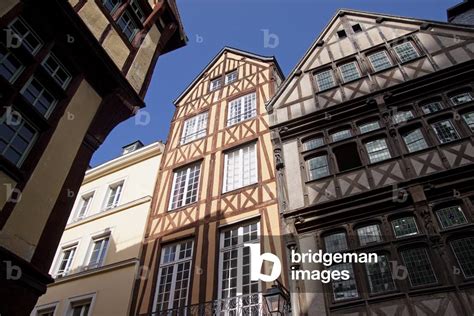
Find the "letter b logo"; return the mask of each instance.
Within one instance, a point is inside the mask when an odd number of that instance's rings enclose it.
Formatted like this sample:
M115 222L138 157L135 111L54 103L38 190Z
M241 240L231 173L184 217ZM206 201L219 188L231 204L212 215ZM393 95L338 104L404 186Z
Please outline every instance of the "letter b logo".
M260 244L244 244L245 247L249 247L251 256L250 255L251 265L251 280L256 281L261 280L265 282L272 282L276 280L280 276L282 268L280 259L275 255L271 253L266 253L260 254ZM262 274L261 271L262 265L264 261L268 261L273 263L272 271L270 275Z

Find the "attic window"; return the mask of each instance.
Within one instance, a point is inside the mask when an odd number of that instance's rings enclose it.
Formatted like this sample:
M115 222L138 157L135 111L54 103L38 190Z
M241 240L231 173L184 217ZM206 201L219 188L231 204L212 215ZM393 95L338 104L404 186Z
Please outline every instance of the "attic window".
M352 24L352 29L354 32L355 33L362 32L362 28L361 28L360 24L354 24L353 26Z
M346 32L344 31L346 30L340 30L336 32L338 33L337 34L340 39L346 38L347 36Z

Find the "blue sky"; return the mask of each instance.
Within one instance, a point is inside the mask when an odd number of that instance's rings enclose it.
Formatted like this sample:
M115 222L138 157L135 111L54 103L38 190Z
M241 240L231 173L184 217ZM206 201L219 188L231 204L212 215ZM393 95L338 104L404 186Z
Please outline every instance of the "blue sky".
M147 107L143 110L147 112L140 120L130 119L115 128L94 155L90 165L95 166L120 155L122 146L139 139L145 144L160 140L165 142L174 110L173 100L180 94L218 52L225 46L229 46L264 55L275 55L285 75L289 73L311 44L339 8L346 8L435 20L446 21L446 9L462 1L460 0L398 0L394 1L378 0L177 0L178 5L189 41L187 46L167 54L159 58L148 92L145 99ZM264 32L275 34L280 42L273 48L264 46ZM150 117L149 123L145 124L145 117Z

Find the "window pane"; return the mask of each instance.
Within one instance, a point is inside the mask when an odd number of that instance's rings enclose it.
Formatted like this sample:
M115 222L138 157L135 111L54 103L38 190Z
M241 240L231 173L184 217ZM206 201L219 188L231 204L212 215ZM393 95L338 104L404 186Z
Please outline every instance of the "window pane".
M181 140L181 144L185 144L197 139L204 137L206 134L208 118L208 112L206 112L195 116L185 121L182 135Z
M21 93L33 107L39 111L43 116L47 117L49 116L57 101L53 95L44 87L40 81L35 78L32 78L29 83L26 84Z
M400 237L419 234L418 233L418 232L415 219L412 217L406 217L398 219L392 221L392 225L394 232L396 238Z
M109 241L109 237L107 237L94 241L90 259L89 262L89 267L98 267L102 265L103 264L108 245Z
M307 162L309 173L309 179L312 180L321 178L329 175L329 169L328 164L327 157L325 154L324 156L320 156L312 158L309 160Z
M123 182L117 184L115 184L109 187L109 190L108 197L106 205L106 209L111 209L117 207L119 204L123 186Z
M315 149L320 147L324 145L324 139L321 137L317 137L307 140L306 139L303 143L303 151Z
M225 175L223 192L226 192L252 184L257 182L257 170L256 147L256 143L252 143L252 144L227 152L224 157L225 161Z
M382 241L381 232L379 226L380 225L370 225L357 229L357 232L361 246L371 243L377 242L381 242Z
M102 0L102 2L104 6L110 13L114 13L117 8L121 5L122 1L120 0Z
M210 91L213 91L219 89L221 85L221 78L219 78L212 80L210 83Z
M0 75L10 82L12 84L24 68L21 62L12 54L10 52L4 53L0 51Z
M79 204L77 213L76 218L76 220L79 220L85 217L87 211L92 201L93 195L94 194L91 194L81 197L81 200Z
M366 143L366 147L369 157L370 162L373 163L391 158L391 156L387 146L386 141L385 139L380 139Z
M334 300L337 301L348 299L357 298L358 296L357 286L356 284L355 277L353 269L352 264L348 264L344 263L345 264L337 264L330 267L330 271L341 271L345 270L349 271L350 276L350 280L337 280L339 281L334 280L331 282L334 296Z
M256 116L256 94L254 93L249 94L229 102L228 117L227 122L227 126L230 126L245 120L247 120Z
M348 82L357 79L361 77L359 70L357 67L357 63L355 62L349 62L351 63L344 64L340 66L339 67L343 81L344 82Z
M424 114L428 114L436 112L442 110L442 107L441 102L430 102L432 103L425 104L421 106L422 110Z
M413 249L408 249L401 252L402 257L408 272L410 282L412 286L418 286L423 285L432 284L437 282L428 254L425 248L415 248Z
M331 134L331 138L333 142L334 142L345 139L349 138L353 135L352 134L350 129L345 129L347 130L342 130Z
M407 121L414 118L413 112L410 110L406 111L404 111L396 112L393 117L393 122L396 123L406 122Z
M236 81L238 77L237 71L233 71L231 72L227 74L226 73L225 79L225 83L226 85Z
M315 78L318 86L319 91L321 91L334 87L335 85L334 76L333 78L332 70L327 70L322 72L315 74Z
M15 165L20 166L21 164L35 140L37 133L35 128L25 120L20 117L9 117L8 115L13 116L12 112L7 111L2 118L0 125L0 153L7 159Z
M470 278L474 277L474 237L468 237L451 242L451 246L463 273L466 278Z
M404 141L407 147L409 152L414 152L427 148L428 146L423 136L423 134L420 129L416 129L405 134L403 136Z
M472 132L474 132L474 112L470 112L470 113L463 114L463 119L464 119L466 123L469 127Z
M9 24L9 28L13 33L17 35L20 41L21 45L25 47L30 53L35 54L37 53L42 44L41 40L38 37L33 31L32 28L22 19L18 18Z
M46 70L61 87L65 88L68 84L71 78L71 76L67 70L66 69L53 54L49 54L43 62L42 64L43 66Z
M172 196L170 205L170 209L175 209L191 203L194 203L197 199L199 181L200 171L200 163L179 169L174 172L174 180L173 185Z
M394 46L394 49L402 63L409 61L418 57L419 57L418 53L411 42L406 42L401 44Z
M139 28L135 21L133 19L130 12L126 11L124 11L124 12L120 18L118 19L117 24L129 41L132 41L136 33L138 32Z
M374 121L374 122L365 123L360 125L359 127L360 131L362 134L367 133L369 132L380 128L380 125L378 121Z
M369 59L375 72L388 68L392 66L392 64L390 60L386 51L380 51L373 54L369 55Z
M456 140L460 138L451 121L449 120L443 120L445 121L441 121L431 124L431 125L434 130L437 137L440 142L441 143L445 143L450 142Z
M348 248L346 236L347 235L343 232L339 233L337 233L326 236L324 239L326 250L326 252L331 253L339 252L347 250Z
M372 294L392 291L396 289L392 276L390 268L390 264L388 260L386 255L378 255L377 262L366 263L365 265L370 287L370 291Z
M454 105L458 105L470 102L474 100L470 93L466 92L467 93L462 93L455 96L451 97L451 100Z
M443 229L451 227L460 225L468 223L461 209L461 207L457 206L451 206L453 207L449 207L441 209L436 211L436 214L441 225Z

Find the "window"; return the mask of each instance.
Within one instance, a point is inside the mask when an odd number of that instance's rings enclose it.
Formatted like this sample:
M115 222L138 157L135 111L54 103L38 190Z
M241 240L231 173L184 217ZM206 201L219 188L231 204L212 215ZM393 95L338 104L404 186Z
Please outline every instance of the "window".
M49 54L44 60L42 63L43 66L47 71L53 78L62 88L66 88L71 79L71 75L70 74L67 70L53 54Z
M250 247L245 247L244 244L259 244L260 229L259 222L254 222L237 226L220 232L220 238L219 279L218 297L225 307L220 307L226 310L217 314L226 315L259 315L260 307L260 303L263 298L259 295L260 289L260 285L258 281L252 281L250 275L251 258Z
M120 198L122 194L123 185L123 181L120 182L109 186L108 193L106 201L105 210L111 209L117 207L119 204Z
M102 3L103 5L107 10L110 14L113 14L116 10L122 4L122 0L102 0Z
M347 36L346 32L344 31L346 30L340 30L336 32L338 33L337 34L340 39L346 38Z
M79 220L84 218L85 217L90 206L93 198L94 193L88 193L90 194L84 195L82 196L79 203L76 216L76 220Z
M181 143L182 145L203 137L206 136L206 132L208 119L208 111L195 116L186 120L184 124L183 131L181 139Z
M324 156L320 156L312 158L308 160L307 161L309 176L309 180L313 180L321 178L329 175L329 169L327 157L326 155L322 155Z
M432 102L422 105L421 108L424 114L429 114L437 112L443 109L442 108L441 102L437 101L436 102Z
M362 29L360 24L354 24L353 26L352 24L352 29L355 33L362 32Z
M406 145L409 152L415 152L427 148L428 146L425 140L422 132L420 128L416 129L408 132L402 135L404 141Z
M432 284L437 282L427 251L425 248L415 248L411 249L408 249L401 252L401 255L407 269L410 282L411 286L416 286Z
M65 248L63 248L60 255L59 259L59 263L55 276L58 277L63 277L67 275L70 271L76 250L76 245Z
M463 273L466 278L470 278L474 277L474 237L469 237L467 238L459 239L451 242L451 247L460 266Z
M456 226L468 223L462 211L461 207L457 206L452 206L450 207L444 208L436 211L436 213L438 220L440 224L443 229L449 228L455 226Z
M419 57L419 55L412 42L407 42L400 44L393 47L401 62L403 63L414 59L418 57Z
M238 79L238 75L237 70L230 72L225 75L225 83L226 85L234 82Z
M382 293L392 291L396 289L392 276L390 268L390 263L388 260L386 255L377 255L377 262L369 262L365 264L365 266L369 282L370 288L370 293L375 294Z
M37 131L31 124L21 117L15 118L15 120L11 119L12 114L7 110L1 120L0 127L0 154L12 163L19 167L26 157L37 136Z
M58 100L43 86L43 85L40 81L33 77L24 87L21 92L28 102L45 117L48 118Z
M370 163L373 163L392 158L385 139L378 139L373 141L368 142L365 144L367 152L369 157Z
M323 137L313 137L315 138L308 139L303 141L303 150L305 151L315 149L320 147L324 145L324 141Z
M352 133L350 129L346 129L342 130L332 133L331 136L332 141L334 142L349 138L352 136Z
M315 78L318 88L319 91L321 91L329 89L335 86L335 82L332 71L333 70L329 69L315 74Z
M376 130L380 128L380 123L377 121L372 121L374 122L369 122L359 125L359 129L361 134L367 133L371 131Z
M154 311L161 315L159 312L163 312L168 310L181 308L187 305L187 301L191 276L191 270L193 251L193 240L188 240L162 247L158 279L158 283L155 298L155 306Z
M33 314L36 316L54 316L56 308L56 305L52 306L51 305L53 304L47 304L50 306L46 307L41 307L37 308L36 313Z
M357 144L354 142L350 142L333 148L333 152L335 156L339 172L350 170L362 166L362 163L359 156L359 152Z
M257 170L256 143L251 143L253 144L243 146L239 148L225 153L224 158L224 185L223 192L226 192L258 182Z
M396 238L407 236L415 235L418 234L417 226L414 217L404 217L392 221L392 226Z
M75 302L71 303L71 307L70 312L68 315L73 316L88 316L89 314L91 303L90 301L83 301L81 302Z
M123 12L123 13L117 21L117 24L129 41L132 41L135 35L138 33L139 29L138 25L133 18L133 17L129 10L127 10Z
M170 210L172 210L186 205L192 203L196 202L197 198L198 189L200 173L200 163L198 163L176 170L174 174L172 196L170 203Z
M330 267L330 271L341 271L345 270L349 271L350 278L347 280L340 279L331 281L333 291L334 299L335 301L339 301L349 299L358 298L358 292L352 264L346 263L341 264L336 264Z
M215 79L214 79L210 81L210 91L214 91L220 88L221 86L221 79L220 77Z
M474 133L474 112L470 112L470 113L463 114L462 116L464 120L469 127L472 133L473 131Z
M368 58L372 66L374 71L377 72L391 67L392 63L388 56L387 52L385 51L379 51L377 52L372 54L368 56Z
M466 92L464 93L458 94L450 98L453 104L455 105L459 105L473 101L474 99L470 93Z
M342 252L348 249L347 238L346 240L346 235L343 231L339 233L334 233L324 237L324 241L327 254L328 253L333 253Z
M440 143L447 143L456 140L460 138L451 121L449 120L445 120L437 122L436 122L432 124L431 125Z
M24 46L31 54L36 54L41 47L42 46L42 42L39 38L34 32L32 28L21 18L17 18L9 24L9 28L12 32L18 36L18 39L22 46Z
M339 66L339 68L344 83L357 79L361 77L361 75L356 62L354 61Z
M18 58L15 57L12 53L8 52L5 53L0 51L0 75L10 82L11 83L13 83L18 77L21 72L24 68L24 67Z
M93 241L90 257L89 259L88 268L95 268L99 267L103 265L109 242L109 237L111 236L104 236L106 237L95 238Z
M245 120L252 118L256 116L256 93L252 93L229 102L228 117L227 122L227 126L233 125Z
M142 23L144 22L146 17L143 11L137 2L137 0L132 0L130 4L130 6L132 10L138 18Z
M379 225L375 224L374 225L370 225L362 227L357 229L357 234L359 238L360 244L362 246L372 243L381 242L382 240L381 231Z
M405 122L409 120L414 118L413 112L410 110L405 110L403 111L395 112L393 116L393 122L397 124L403 122Z

